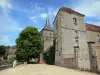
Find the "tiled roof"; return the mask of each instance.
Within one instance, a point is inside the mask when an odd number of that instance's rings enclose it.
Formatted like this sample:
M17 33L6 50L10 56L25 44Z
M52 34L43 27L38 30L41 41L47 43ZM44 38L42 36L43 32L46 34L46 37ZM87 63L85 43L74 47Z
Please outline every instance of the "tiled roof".
M78 12L70 8L63 7L62 6L57 13L55 18L53 22L53 25L57 17L59 12L60 12L60 10L63 11L71 13L75 13L80 15L85 16L85 15Z
M75 13L80 15L85 16L85 15L78 12L70 8L63 7L59 9L62 10L72 13Z
M100 26L98 26L91 24L85 23L86 25L86 30L97 31L99 31L100 33Z

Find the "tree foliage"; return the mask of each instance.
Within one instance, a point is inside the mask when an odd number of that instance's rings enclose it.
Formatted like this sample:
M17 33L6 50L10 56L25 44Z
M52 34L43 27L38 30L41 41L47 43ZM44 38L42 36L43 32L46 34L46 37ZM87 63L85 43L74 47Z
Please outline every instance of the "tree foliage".
M40 33L37 29L38 28L32 27L27 27L23 30L22 30L18 38L17 40L16 38L16 49L17 47L16 56L17 60L22 61L29 61L30 58L35 58L39 57L39 55L43 50L43 46Z
M4 45L0 45L0 57L4 55L5 55L6 49Z

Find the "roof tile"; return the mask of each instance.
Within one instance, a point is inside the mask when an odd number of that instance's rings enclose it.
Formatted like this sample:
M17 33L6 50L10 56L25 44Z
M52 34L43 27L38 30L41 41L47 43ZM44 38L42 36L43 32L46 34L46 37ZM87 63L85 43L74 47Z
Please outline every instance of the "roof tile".
M80 15L85 16L85 15L78 12L70 8L63 7L59 9L62 10L72 13L75 13Z
M86 23L85 22L86 26L86 30L96 31L100 31L100 26L95 25Z

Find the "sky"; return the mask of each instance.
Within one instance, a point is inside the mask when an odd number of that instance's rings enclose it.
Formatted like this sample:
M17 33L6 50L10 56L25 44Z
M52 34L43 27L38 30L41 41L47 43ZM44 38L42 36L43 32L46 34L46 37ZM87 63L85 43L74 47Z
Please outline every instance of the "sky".
M100 26L100 0L0 0L0 45L12 46L16 45L15 41L18 37L20 32L26 27L29 26L33 26L37 28L38 28L39 31L44 27L46 19L47 13L48 13L50 21L51 26L53 27L53 21L59 9L60 8L64 6L65 7L71 8L85 15L84 21L88 23L94 24Z

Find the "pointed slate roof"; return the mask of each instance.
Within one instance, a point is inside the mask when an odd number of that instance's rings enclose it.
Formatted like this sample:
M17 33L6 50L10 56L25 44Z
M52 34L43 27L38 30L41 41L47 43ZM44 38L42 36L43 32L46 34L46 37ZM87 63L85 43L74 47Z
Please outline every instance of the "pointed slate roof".
M50 27L49 17L47 16L46 18L46 22L44 28L40 31L45 30L53 31L53 30L51 26Z

